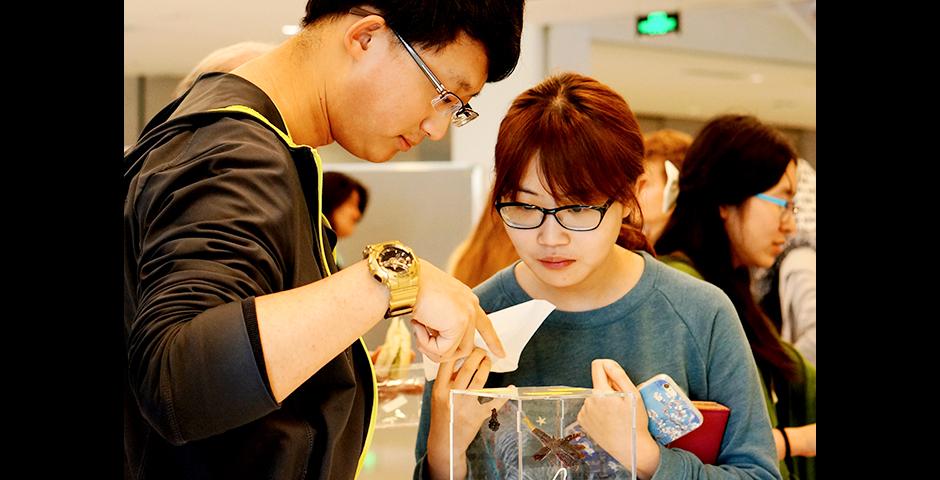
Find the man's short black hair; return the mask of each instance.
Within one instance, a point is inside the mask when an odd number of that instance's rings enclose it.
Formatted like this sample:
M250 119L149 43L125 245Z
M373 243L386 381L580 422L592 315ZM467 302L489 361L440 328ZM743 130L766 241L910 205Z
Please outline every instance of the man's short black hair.
M524 4L524 0L373 0L367 3L354 0L308 0L302 25L306 26L321 19L346 14L352 7L361 7L382 15L388 26L415 47L442 48L455 41L461 31L482 43L488 58L488 82L499 81L509 76L516 66L520 52L520 42Z

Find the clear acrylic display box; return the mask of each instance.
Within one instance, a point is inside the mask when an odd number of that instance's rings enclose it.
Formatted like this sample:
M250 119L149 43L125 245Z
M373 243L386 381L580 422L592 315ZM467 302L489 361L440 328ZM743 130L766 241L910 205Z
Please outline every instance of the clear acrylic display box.
M560 386L546 387L494 388L474 390L452 390L450 401L451 407L450 434L453 445L455 415L460 415L460 405L466 405L467 397L484 404L500 399L507 399L504 405L496 411L495 416L484 421L467 451L467 479L494 479L556 480L585 479L636 479L635 450L636 429L635 418L636 401L632 393L618 392L596 392L592 389ZM593 395L624 398L631 413L623 418L611 418L610 422L626 422L634 447L627 465L622 464L600 447L584 430L576 420L585 400ZM450 478L454 479L454 465L452 457Z
M419 422L425 382L424 371L422 363L413 363L402 378L377 378L378 406L376 422L376 428L407 427L416 427Z

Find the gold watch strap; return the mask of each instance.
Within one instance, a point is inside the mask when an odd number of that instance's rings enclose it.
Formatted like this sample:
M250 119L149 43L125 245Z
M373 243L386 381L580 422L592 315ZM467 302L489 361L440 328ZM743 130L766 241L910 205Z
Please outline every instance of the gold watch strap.
M418 286L414 285L409 287L399 288L390 288L390 295L389 308L386 313L385 317L390 318L412 313L418 292Z

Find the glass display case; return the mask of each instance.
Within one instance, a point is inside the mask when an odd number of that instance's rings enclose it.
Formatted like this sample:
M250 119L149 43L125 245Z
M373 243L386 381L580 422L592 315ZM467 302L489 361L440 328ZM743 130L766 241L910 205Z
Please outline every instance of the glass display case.
M537 479L558 480L581 479L635 479L635 447L629 454L626 466L602 449L578 423L578 415L586 399L596 396L601 397L620 397L625 404L626 415L611 418L610 422L624 422L634 445L636 436L635 414L636 402L633 393L607 391L602 392L584 388L554 386L548 387L497 388L473 390L452 390L451 395L451 442L454 437L455 417L460 418L462 404L466 409L468 397L481 404L492 403L501 407L491 409L491 417L483 423L467 451L467 479ZM451 478L455 477L451 458Z
M416 427L419 423L422 399L425 385L424 370L421 363L412 363L399 378L377 378L378 404L376 423L376 428L403 427Z

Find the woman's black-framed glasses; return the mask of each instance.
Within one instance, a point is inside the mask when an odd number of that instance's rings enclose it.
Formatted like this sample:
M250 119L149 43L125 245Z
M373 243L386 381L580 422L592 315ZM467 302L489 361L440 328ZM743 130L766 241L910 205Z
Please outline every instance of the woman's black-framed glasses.
M457 95L446 89L414 49L401 35L393 31L406 50L432 84L439 95L430 101L435 111L442 115L450 117L452 124L456 127L461 127L479 116L471 107L469 103L465 104ZM348 13L359 16L380 15L358 7L353 7Z
M614 199L609 199L601 206L583 205L567 205L549 209L521 202L496 202L495 206L505 224L512 228L521 229L534 229L539 227L544 223L546 215L553 215L558 223L564 228L573 231L590 231L596 229L600 224Z

